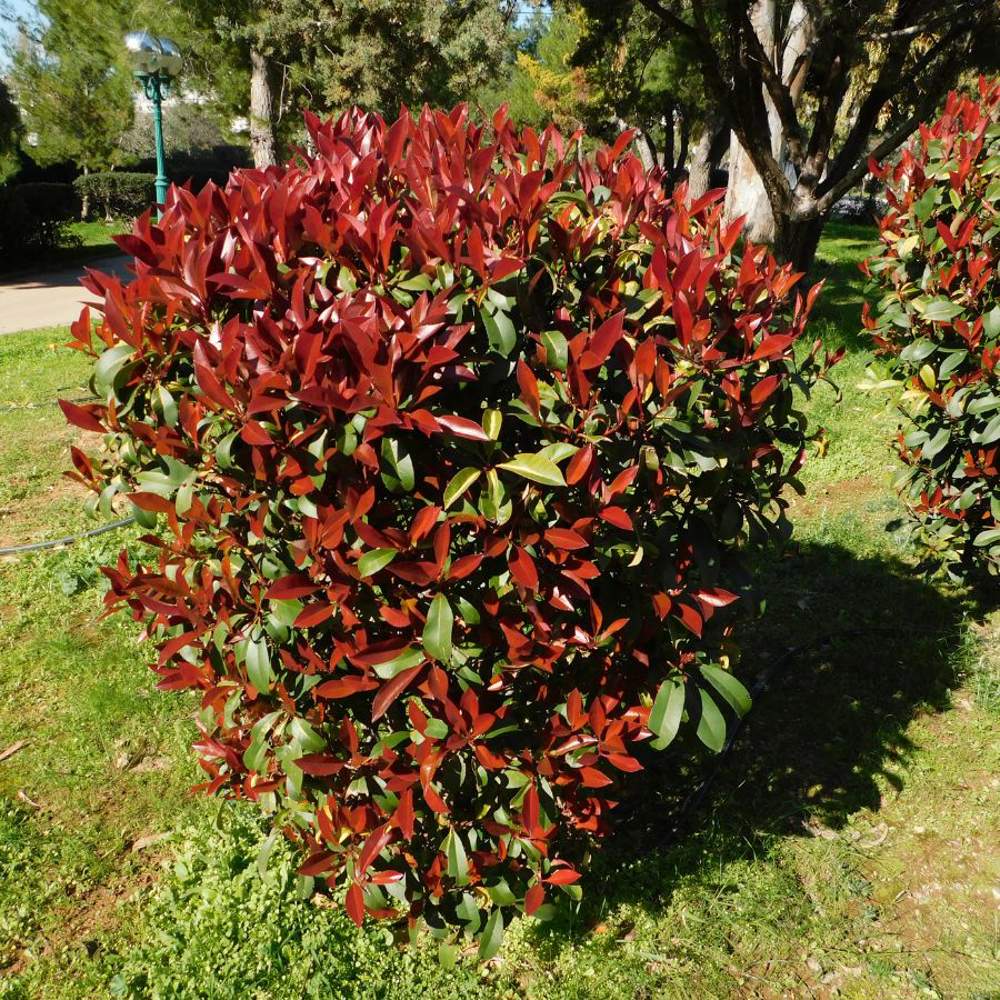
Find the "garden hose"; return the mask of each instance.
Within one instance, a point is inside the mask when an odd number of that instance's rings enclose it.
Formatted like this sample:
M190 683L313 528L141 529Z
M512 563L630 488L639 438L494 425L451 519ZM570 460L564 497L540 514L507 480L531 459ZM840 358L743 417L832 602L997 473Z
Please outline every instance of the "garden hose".
M135 518L131 516L76 535L67 536L57 539L5 547L0 547L0 557L10 556L50 549L65 547L87 538L94 537L126 526L134 522Z

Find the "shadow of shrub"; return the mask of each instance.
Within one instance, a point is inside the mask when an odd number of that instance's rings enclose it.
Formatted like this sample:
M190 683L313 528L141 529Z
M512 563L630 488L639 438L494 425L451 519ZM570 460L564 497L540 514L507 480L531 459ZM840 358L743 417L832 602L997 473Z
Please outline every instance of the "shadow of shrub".
M760 591L769 595L769 609L744 643L742 675L750 684L763 673L769 679L726 758L709 759L693 745L679 745L662 754L649 753L646 774L632 776L630 797L623 801L615 832L595 858L579 913L563 912L555 923L539 929L535 941L542 954L591 927L618 903L637 903L652 910L667 906L676 885L706 884L706 891L724 891L715 883L725 863L770 856L779 838L840 829L858 809L879 809L884 784L901 789L900 767L914 748L906 732L914 716L947 708L967 654L961 625L974 605L964 593L943 591L916 576L911 566L893 557L859 558L838 545L810 543L792 547L758 568ZM713 780L703 800L677 818L686 796L708 777Z

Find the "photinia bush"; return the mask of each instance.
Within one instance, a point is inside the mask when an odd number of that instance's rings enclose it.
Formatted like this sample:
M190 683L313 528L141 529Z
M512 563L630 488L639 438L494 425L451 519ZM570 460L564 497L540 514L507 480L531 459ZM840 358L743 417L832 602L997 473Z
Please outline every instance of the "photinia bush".
M753 245L736 252L739 225L722 226L719 191L690 204L624 152L629 136L589 161L555 130L516 132L503 111L482 127L461 107L392 123L353 110L332 124L307 118L313 149L285 168L236 172L225 188L173 189L159 224L143 216L120 245L135 257L134 281L92 273L85 283L99 300L96 334L86 309L74 328L75 346L97 358L93 381L101 403L63 408L73 424L103 433L106 449L93 459L74 451L76 474L106 506L123 493L151 527L156 565L136 565L126 552L109 569L109 607L127 605L159 644L160 688L201 692L199 756L210 791L257 801L304 851L302 876L344 888L350 916L421 916L440 934L459 924L492 955L513 907L544 918L557 892L579 895L579 861L608 824L623 779L642 768L636 749L690 732L715 751L724 744L727 716L747 710L748 693L728 670L740 557L786 529L782 492L801 464L806 423L793 406L793 382L808 388L826 369L817 347L793 353L814 297L790 296L798 276Z
M918 136L893 165L870 164L874 174L885 182L889 210L880 222L881 253L863 265L880 295L873 312L867 302L863 309L863 324L872 335L887 370L875 370L869 387L902 389L899 403L908 424L899 430L895 445L904 466L896 483L914 518L915 536L936 563L955 576L982 568L1000 574L1000 312L997 262L1000 255L1000 83L980 80L978 98L950 93L941 117L931 125L921 125Z

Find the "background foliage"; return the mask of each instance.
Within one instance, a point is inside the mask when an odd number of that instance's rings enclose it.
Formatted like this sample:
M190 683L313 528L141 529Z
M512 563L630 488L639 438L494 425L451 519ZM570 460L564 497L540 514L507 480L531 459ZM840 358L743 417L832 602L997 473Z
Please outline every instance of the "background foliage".
M872 165L874 174L885 181L889 210L879 223L883 251L865 264L878 297L873 314L866 303L863 320L887 363L890 381L875 375L872 386L903 389L901 400L905 421L895 442L904 467L896 482L916 522L916 537L937 563L952 572L965 573L977 567L1000 574L1000 306L997 302L997 258L1000 251L1000 83L980 80L978 98L951 93L940 118L920 128L919 138L903 152L897 164Z

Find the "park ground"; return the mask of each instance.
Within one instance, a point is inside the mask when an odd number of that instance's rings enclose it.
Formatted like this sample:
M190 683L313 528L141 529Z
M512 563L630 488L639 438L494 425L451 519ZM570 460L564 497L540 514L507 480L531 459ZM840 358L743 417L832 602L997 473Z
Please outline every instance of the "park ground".
M844 345L848 355L836 373L843 401L824 385L804 404L814 425L826 428L804 475L807 495L794 501L795 541L758 568L770 596L767 614L746 640L741 669L748 682L770 669L770 682L725 761L640 776L641 799L592 867L582 908L547 925L515 922L499 957L486 968L467 960L446 971L427 942L404 949L383 924L356 930L340 908L295 897L292 860L278 849L261 878L256 860L263 835L255 810L190 796L198 777L189 746L195 736L190 697L157 693L135 625L120 618L102 619L99 567L135 536L109 533L69 549L0 561L0 999L114 997L298 1000L302 997L561 1000L630 1000L815 997L974 1000L1000 999L1000 615L983 596L918 575L898 529L901 510L888 484L894 464L886 442L896 423L893 411L857 390L871 356L857 329L862 280L855 265L870 250L871 230L831 224L817 266L828 282L812 328L831 348ZM0 548L88 528L78 488L60 476L70 443L86 436L64 425L53 399L86 395L87 360L61 347L68 331L55 328L0 337ZM680 773L687 785L708 773L715 780L673 830Z

